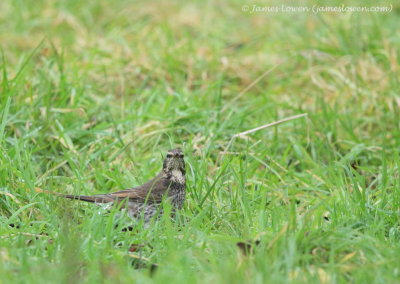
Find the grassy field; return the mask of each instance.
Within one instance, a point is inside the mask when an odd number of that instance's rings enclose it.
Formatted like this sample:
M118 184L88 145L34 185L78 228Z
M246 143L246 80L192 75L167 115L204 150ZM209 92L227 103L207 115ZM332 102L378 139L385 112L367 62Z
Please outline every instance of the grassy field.
M394 5L390 13L297 13L244 11L243 5L281 5L282 1L257 2L229 1L117 1L30 1L2 0L0 6L0 283L376 283L400 283L400 48L400 4L394 1L345 1L350 5ZM165 150L181 146L186 156L188 192L185 207L176 219L165 217L146 228L139 224L129 233L114 226L128 219L89 204L60 199L52 195L37 193L34 188L70 194L92 194L110 192L141 184L159 171ZM235 138L235 134L302 113L307 116ZM286 5L341 5L341 1L285 1ZM242 250L238 242L246 242L252 249Z

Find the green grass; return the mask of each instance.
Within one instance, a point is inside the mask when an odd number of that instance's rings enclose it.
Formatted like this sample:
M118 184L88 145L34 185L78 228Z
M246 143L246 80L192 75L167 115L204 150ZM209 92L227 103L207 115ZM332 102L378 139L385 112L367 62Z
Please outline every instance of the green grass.
M0 283L151 283L400 283L400 273L400 154L400 34L398 29L400 6L395 2L391 13L318 14L242 13L243 1L160 1L137 3L130 1L21 1L3 0L0 4L0 112ZM113 228L118 220L115 209L108 214L94 205L58 199L54 196L37 193L35 188L64 193L87 194L110 192L140 184L157 173L166 150L180 145L186 154L188 191L186 206L175 221L165 216L146 229L139 223L132 233ZM299 113L309 113L305 117L231 140L235 134ZM249 256L240 252L236 242L260 240ZM135 252L128 252L132 244L144 245ZM312 5L311 1L294 1L296 5ZM352 1L357 5L378 3L370 1ZM154 263L159 267L151 273Z

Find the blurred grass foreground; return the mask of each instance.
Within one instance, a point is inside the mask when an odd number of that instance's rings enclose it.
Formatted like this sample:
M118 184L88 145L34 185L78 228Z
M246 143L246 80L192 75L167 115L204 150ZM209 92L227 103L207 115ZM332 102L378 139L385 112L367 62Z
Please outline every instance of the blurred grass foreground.
M400 103L399 86L400 4L396 1L227 1L93 1L40 1L4 0L0 2L0 267L1 283L262 283L399 283L400 275L400 174ZM127 219L89 204L61 200L51 195L36 193L35 188L70 194L92 194L110 192L138 185L150 178L159 170L165 150L180 145L186 154L188 192L185 207L175 219L165 217L146 228L138 224L129 232L122 231L116 224ZM236 134L301 113L308 116L240 136ZM374 11L353 11L326 12L327 7L375 7Z

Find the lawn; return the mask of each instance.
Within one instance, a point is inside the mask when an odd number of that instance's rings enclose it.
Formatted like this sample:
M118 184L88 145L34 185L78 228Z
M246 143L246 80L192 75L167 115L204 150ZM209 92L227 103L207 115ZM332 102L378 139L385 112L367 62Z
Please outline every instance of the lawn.
M99 0L31 1L1 0L0 8L0 283L374 283L400 283L400 29L400 4L395 1L346 1L346 6L392 6L391 12L277 12L262 10L267 6L280 6L283 1L157 1ZM62 199L38 190L72 194L95 194L116 191L141 184L159 172L167 150L179 146L184 150L186 162L187 199L183 210L173 219L167 215L147 226L138 222L131 231L124 231L121 224L130 224L127 215L118 216L117 208L108 211L92 204ZM286 6L341 6L341 1L284 1ZM257 130L261 126L300 114L305 116ZM254 129L249 134L236 135Z

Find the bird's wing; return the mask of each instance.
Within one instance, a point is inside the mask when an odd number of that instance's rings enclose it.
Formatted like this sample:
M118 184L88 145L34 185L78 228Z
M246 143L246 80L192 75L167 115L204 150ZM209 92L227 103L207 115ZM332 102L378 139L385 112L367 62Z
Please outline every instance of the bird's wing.
M160 203L170 187L171 181L166 177L160 174L154 178L142 185L137 187L120 191L102 195L98 196L108 197L114 200L128 199L132 201L139 201L151 203Z
M126 200L142 202L153 203L160 203L167 192L171 184L171 182L162 172L154 178L150 180L144 184L140 186L120 191L107 194L100 194L88 196L86 195L70 195L66 194L58 195L66 198L96 203L107 203L119 200Z

